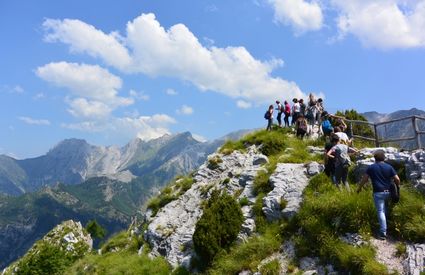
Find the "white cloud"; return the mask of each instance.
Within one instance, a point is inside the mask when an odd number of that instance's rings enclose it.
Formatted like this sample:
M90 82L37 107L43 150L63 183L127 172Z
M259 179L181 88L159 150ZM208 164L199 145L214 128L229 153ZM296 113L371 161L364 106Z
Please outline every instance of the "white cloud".
M111 107L104 103L99 101L92 100L88 100L84 98L77 98L72 100L68 100L68 103L71 108L67 110L75 117L88 118L97 119L104 118L110 115L111 111L112 111Z
M27 124L34 125L42 125L47 126L51 124L49 120L43 119L36 119L29 117L25 116L21 116L17 118Z
M189 115L193 114L194 111L192 107L185 105L183 105L180 109L176 110L177 114L188 115Z
M169 88L164 92L168 95L172 95L170 96L178 95L178 92L173 89Z
M65 124L65 123L61 125L62 127L74 130L78 130L88 132L101 132L113 135L118 134L125 137L132 138L136 136L144 140L154 139L160 137L165 134L170 134L168 127L172 124L176 123L175 119L165 114L156 114L152 116L140 116L136 118L132 117L112 118L108 120L100 121L85 121L77 123Z
M348 34L354 35L361 41L364 46L384 49L397 48L404 48L425 47L425 1L385 0L384 1L358 0L354 1L350 0L332 0L332 3L339 12L337 23L341 38Z
M131 61L128 51L120 42L121 39L117 33L106 34L98 30L91 25L85 23L79 20L66 19L62 20L46 19L43 24L46 33L45 37L45 41L52 42L60 42L71 45L70 51L75 52L84 52L94 57L100 57L109 65L111 65L121 69L125 69L130 65Z
M248 109L252 107L252 104L249 102L244 101L242 100L238 100L236 103L237 107L243 109Z
M0 88L0 92L4 92L14 94L22 94L26 91L19 85L16 85L12 86L8 85L2 85Z
M273 7L274 11L274 16L276 21L285 25L289 25L294 28L297 34L302 33L308 31L315 31L321 29L323 25L323 15L321 7L317 1L293 0L268 0L268 3Z
M281 78L271 76L271 72L276 68L283 65L283 61L279 59L274 59L267 61L261 61L254 58L244 47L204 47L190 30L183 24L172 25L168 30L164 29L156 19L154 14L143 14L127 24L126 36L113 40L121 45L112 48L107 52L101 47L94 47L91 43L95 44L106 37L117 37L117 35L106 35L92 26L85 24L71 24L66 20L53 20L54 23L47 23L49 32L46 39L50 41L59 41L70 45L71 49L99 57L109 64L125 72L142 73L153 77L158 76L172 77L189 82L204 91L208 90L218 92L230 97L263 103L269 102L271 98L281 97L290 98L306 97L295 83ZM125 52L129 54L131 61L119 63L113 62L118 54L125 51L120 47L127 48ZM83 32L86 41L83 43L75 37L78 32Z
M33 97L34 100L39 100L44 98L47 96L45 94L40 92L41 93L38 93L35 95Z
M142 91L138 92L132 89L129 92L130 97L131 97L138 100L147 101L150 99L150 96L146 94Z
M70 113L78 117L88 117L92 115L96 118L108 116L112 110L121 106L127 106L134 103L133 98L118 97L118 90L122 87L122 82L120 78L112 74L107 70L94 65L81 64L62 62L50 63L36 69L36 74L42 79L56 86L68 89L75 98L66 100L70 106Z

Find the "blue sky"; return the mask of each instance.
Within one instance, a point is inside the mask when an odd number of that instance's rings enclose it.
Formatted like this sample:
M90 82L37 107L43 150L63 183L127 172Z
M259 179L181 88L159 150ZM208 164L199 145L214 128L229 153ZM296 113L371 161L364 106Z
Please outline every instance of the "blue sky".
M413 108L425 109L425 0L419 0L349 0L307 1L303 0L193 1L137 1L133 0L113 1L62 1L0 0L0 7L0 127L0 153L22 158L41 155L62 139L74 137L83 138L95 145L123 145L136 136L145 139L155 138L167 133L190 131L201 139L213 139L238 129L261 127L265 124L263 114L268 105L278 99L282 100L306 96L311 92L324 97L326 109L333 111L353 108L361 112L376 111L384 113Z

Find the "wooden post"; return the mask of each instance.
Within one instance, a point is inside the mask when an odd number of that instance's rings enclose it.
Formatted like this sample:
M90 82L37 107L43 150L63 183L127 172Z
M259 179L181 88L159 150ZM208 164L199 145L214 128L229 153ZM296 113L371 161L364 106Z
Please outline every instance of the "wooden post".
M416 116L413 116L412 119L413 127L415 131L415 135L416 139L417 149L423 148L422 147L421 141L420 137L418 124Z
M375 145L376 147L380 147L378 134L377 131L377 126L378 125L374 124L374 129L375 141Z

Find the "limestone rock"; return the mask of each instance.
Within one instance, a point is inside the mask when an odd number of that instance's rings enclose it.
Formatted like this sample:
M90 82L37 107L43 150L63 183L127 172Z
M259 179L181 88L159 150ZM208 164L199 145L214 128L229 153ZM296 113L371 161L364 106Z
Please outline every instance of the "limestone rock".
M413 275L418 275L423 274L421 273L425 271L425 244L414 244L410 245L407 245L407 257L404 263L404 270L406 274Z
M263 207L262 209L267 219L270 221L279 219L283 217L292 217L299 209L302 198L302 193L305 187L308 185L307 170L304 164L289 164L279 163L276 168L275 172L271 176L269 180L273 188L274 189L263 198ZM281 208L285 205L284 209Z
M194 182L191 188L178 198L165 206L157 213L155 217L150 218L151 221L144 235L147 242L151 245L152 249L151 255L155 256L160 255L164 256L173 267L180 265L189 266L191 258L194 255L192 237L194 233L196 224L202 214L202 210L201 206L202 202L208 199L213 189L224 190L232 195L241 192L240 198L245 197L249 200L253 200L252 189L253 181L258 171L262 169L261 164L268 160L266 156L260 154L255 146L251 146L245 154L236 151L228 155L216 153L210 156L209 159L214 159L214 165L206 161L194 175ZM241 231L239 235L239 239L244 239L252 233L255 228L255 224L252 215L252 207L248 204L243 211L245 219Z

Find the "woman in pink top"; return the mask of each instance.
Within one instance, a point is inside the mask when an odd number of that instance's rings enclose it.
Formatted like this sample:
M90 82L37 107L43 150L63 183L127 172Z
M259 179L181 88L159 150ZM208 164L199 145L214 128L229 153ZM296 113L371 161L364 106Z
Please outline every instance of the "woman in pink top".
M289 120L289 119L291 112L291 108L288 102L285 99L284 104L284 121L285 127L290 127Z

